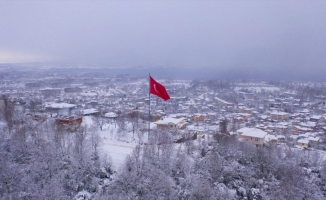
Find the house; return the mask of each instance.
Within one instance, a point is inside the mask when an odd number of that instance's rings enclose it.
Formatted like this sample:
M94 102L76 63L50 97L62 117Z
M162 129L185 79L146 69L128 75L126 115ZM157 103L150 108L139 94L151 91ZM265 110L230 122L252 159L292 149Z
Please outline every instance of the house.
M261 120L265 121L268 120L269 117L266 115L262 115L258 116L258 119Z
M206 118L211 120L216 119L216 113L207 113L206 116Z
M270 113L270 117L272 120L276 120L280 121L289 119L289 114L285 112L274 111Z
M307 128L314 130L318 127L317 126L316 122L313 122L309 121L307 122L303 122L299 123L299 126Z
M107 112L109 113L105 113L104 117L108 119L109 119L109 121L113 122L115 120L117 120L115 119L119 116L115 113L113 112Z
M187 125L187 129L190 133L194 133L198 136L204 133L205 133L205 128L201 126L199 126L189 125L188 127Z
M78 127L79 128L83 120L84 119L80 116L71 116L67 117L62 117L56 118L56 120L55 121L59 128L60 127L61 129L65 129L71 132L75 131Z
M77 125L75 124L80 125L82 122L82 117L74 116L70 116L68 117L61 117L56 119L57 124L66 125Z
M316 115L312 116L311 116L309 120L309 121L318 123L322 123L325 122L325 118L323 116L319 116Z
M98 115L100 113L97 109L91 108L92 109L88 109L82 110L82 114L83 116Z
M304 138L301 139L300 138L297 142L297 145L303 147L308 147L309 145L309 140L308 140Z
M246 128L242 128L238 130L237 129L238 137L244 141L246 141L256 145L257 146L263 146L265 139L266 134L267 136L267 132L264 131L256 128L252 128L244 127Z
M243 117L245 119L250 119L251 118L251 114L245 113L239 113L240 117Z
M277 136L278 143L285 143L286 141L285 136L281 135L277 135L276 138Z
M241 117L238 116L233 118L233 123L239 123L237 124L242 123L243 123L244 119Z
M316 148L319 144L320 138L318 137L308 137L307 139L309 142L309 146L312 147Z
M171 129L175 128L176 129L180 129L184 127L186 123L184 119L185 118L162 118L153 123L156 124L157 128L167 128Z
M46 104L45 107L47 111L52 112L57 112L58 115L70 116L71 114L72 109L74 109L78 106L74 104L62 103L52 103L50 104Z
M238 112L246 113L250 113L249 114L253 111L251 109L247 108L244 106L238 106L237 109Z
M265 142L268 143L277 143L278 141L278 137L274 136L276 135L267 134L265 138Z
M275 129L279 131L283 131L287 129L288 127L288 123L284 122L279 122L281 123L277 123L275 126Z
M111 119L116 119L117 118L117 114L113 112L109 112L105 114L104 117Z
M191 119L194 121L204 121L205 120L205 116L202 114L195 114L191 116Z
M293 126L294 133L297 134L309 132L313 131L312 130L312 129L305 127L297 126Z

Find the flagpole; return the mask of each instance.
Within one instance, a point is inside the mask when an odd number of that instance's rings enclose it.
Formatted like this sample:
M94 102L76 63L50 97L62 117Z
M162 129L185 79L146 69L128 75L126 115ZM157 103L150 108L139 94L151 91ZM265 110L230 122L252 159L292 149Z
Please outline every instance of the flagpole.
M148 120L148 139L150 136L150 106L151 102L150 87L150 72L149 75L148 79L149 83L149 105Z

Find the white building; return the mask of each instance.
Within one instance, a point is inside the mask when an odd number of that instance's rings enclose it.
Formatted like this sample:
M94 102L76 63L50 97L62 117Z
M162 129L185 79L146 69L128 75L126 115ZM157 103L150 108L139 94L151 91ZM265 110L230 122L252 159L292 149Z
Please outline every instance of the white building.
M261 146L263 145L265 140L265 136L267 135L267 132L264 131L256 128L251 128L245 127L238 130L237 129L238 136L241 140L253 143L254 144L257 146Z

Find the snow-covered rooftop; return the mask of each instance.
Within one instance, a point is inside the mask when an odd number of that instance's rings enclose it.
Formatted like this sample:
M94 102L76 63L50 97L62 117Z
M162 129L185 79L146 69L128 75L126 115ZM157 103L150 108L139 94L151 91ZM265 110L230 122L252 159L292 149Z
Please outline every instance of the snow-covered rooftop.
M320 120L323 116L318 115L314 115L309 118L311 119Z
M256 128L251 128L246 127L239 129L237 132L243 136L253 137L260 138L264 138L267 134L268 133L264 131Z
M270 134L267 134L265 138L265 141L270 142L268 141L277 140L279 139L275 136Z
M109 112L105 114L105 117L109 118L113 118L117 117L117 114L113 112Z
M164 124L166 125L171 123L173 124L177 124L181 122L181 121L185 119L182 118L163 118L163 119L153 123L158 124Z
M288 115L288 113L279 111L274 111L276 110L273 111L269 114L274 115Z
M84 115L93 114L100 112L96 109L92 108L88 109L86 109L82 111L83 116Z
M308 121L309 122L301 122L299 125L303 127L307 127L311 128L316 126L316 122L312 122Z
M297 130L309 132L310 131L312 131L312 129L305 127L298 126L294 126L294 128L298 129Z
M318 137L308 137L307 140L317 142L321 139Z
M45 105L45 107L50 108L60 109L65 108L73 108L77 106L75 104L61 103L53 103Z
M309 139L308 141L305 137L304 139L300 139L296 142L300 143L307 144L309 143Z
M97 93L91 92L83 92L85 93L80 93L81 96L84 96L93 97L97 96Z

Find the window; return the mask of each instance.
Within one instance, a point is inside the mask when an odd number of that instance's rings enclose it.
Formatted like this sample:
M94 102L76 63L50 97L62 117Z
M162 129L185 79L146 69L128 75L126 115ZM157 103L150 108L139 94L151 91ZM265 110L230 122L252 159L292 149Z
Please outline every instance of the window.
M260 139L256 138L255 141L258 141Z

